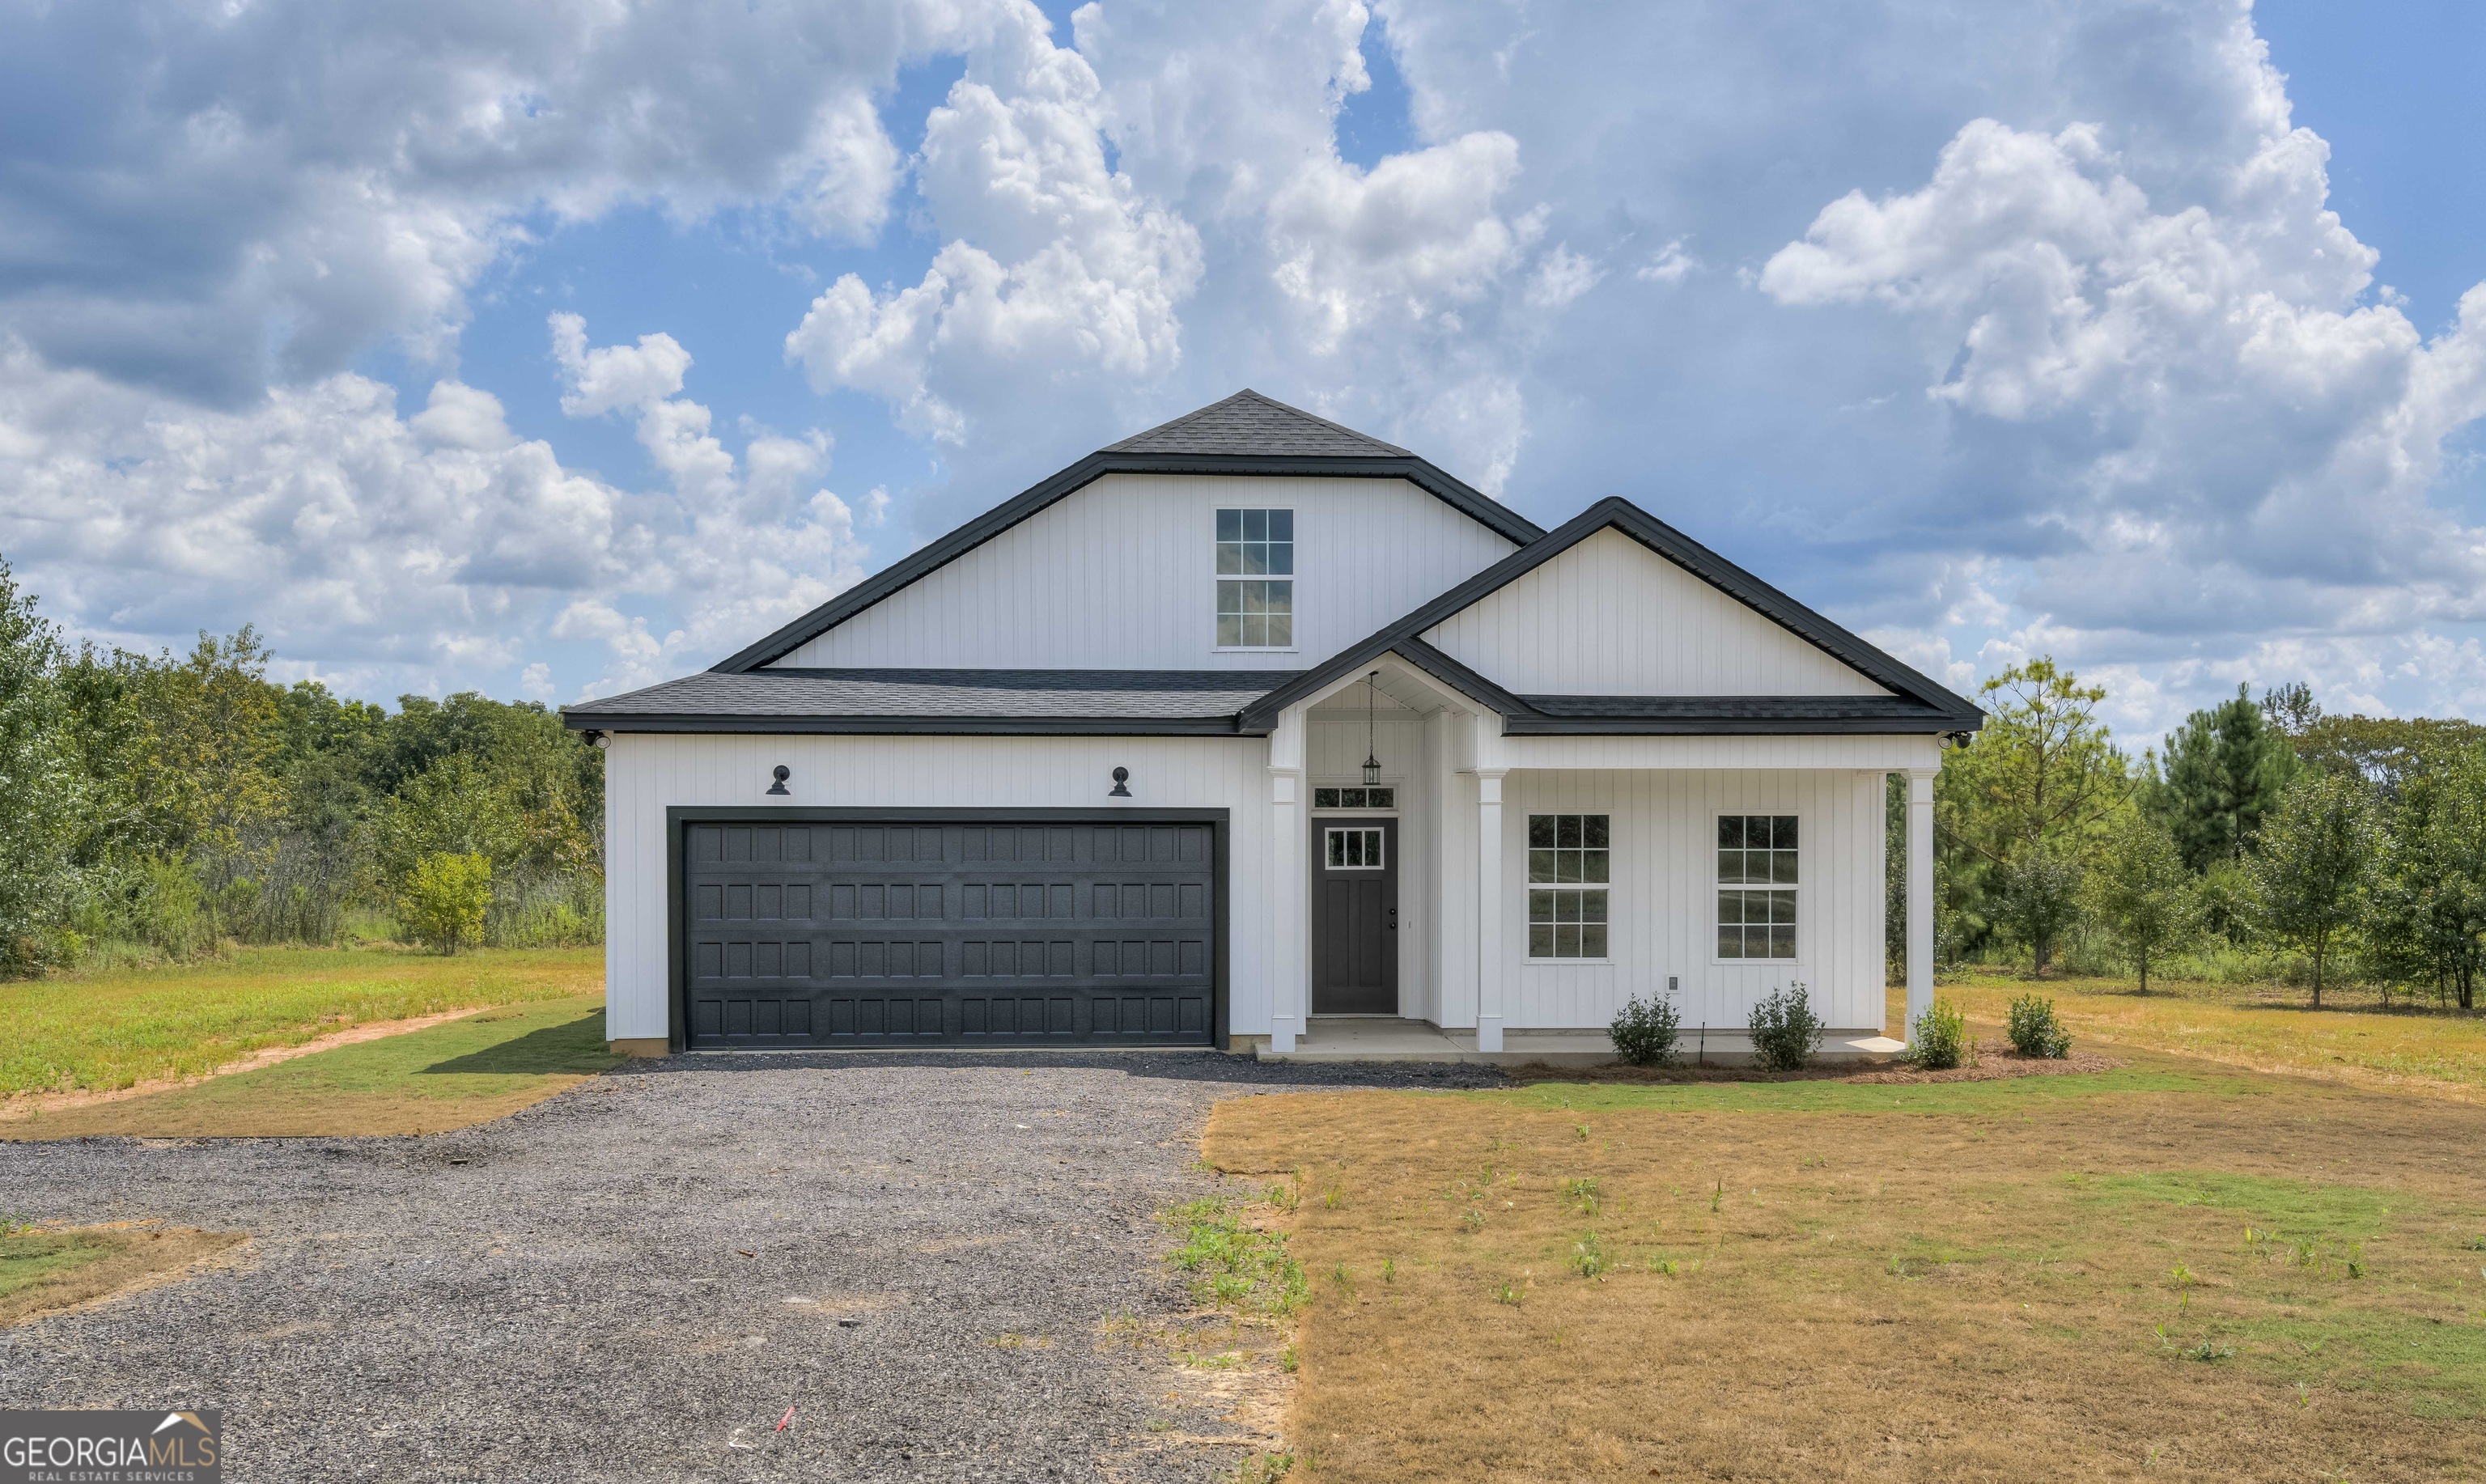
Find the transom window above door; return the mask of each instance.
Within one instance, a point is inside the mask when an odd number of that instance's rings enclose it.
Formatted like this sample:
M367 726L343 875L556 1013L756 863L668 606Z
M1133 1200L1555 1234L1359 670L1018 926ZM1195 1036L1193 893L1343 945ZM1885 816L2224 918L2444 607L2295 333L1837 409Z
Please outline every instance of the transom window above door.
M1324 830L1324 862L1329 870L1379 870L1385 868L1384 850L1385 831L1376 827L1330 827Z
M1610 816L1603 814L1531 814L1528 821L1529 900L1529 957L1533 959L1603 959L1609 956Z
M1252 508L1222 508L1216 511L1216 646L1222 648L1293 648L1292 509Z
M1313 791L1313 809L1318 810L1350 809L1395 810L1395 787L1316 787Z

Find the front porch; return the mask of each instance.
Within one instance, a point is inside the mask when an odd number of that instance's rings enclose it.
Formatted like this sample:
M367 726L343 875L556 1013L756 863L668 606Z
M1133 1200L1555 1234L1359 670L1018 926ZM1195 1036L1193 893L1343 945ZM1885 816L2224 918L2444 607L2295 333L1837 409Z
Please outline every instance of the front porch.
M1588 1066L1613 1059L1606 1027L1630 998L1668 1000L1680 1015L1686 1058L1734 1066L1751 1059L1745 1023L1757 999L1799 983L1829 1029L1819 1056L1835 1061L1888 1058L1905 1048L1884 1033L1886 779L1908 776L1903 907L1912 1015L1930 1001L1931 784L1941 743L1932 734L1771 731L1744 721L1632 721L1633 731L1512 732L1481 678L1411 643L1322 686L1296 697L1276 714L1269 741L1272 1002L1263 1058L1313 1060L1423 1060Z
M1520 1066L1588 1067L1614 1061L1613 1044L1605 1033L1579 1030L1505 1030L1500 1051L1480 1050L1475 1029L1446 1029L1424 1021L1400 1017L1314 1015L1289 1050L1278 1050L1263 1042L1255 1053L1259 1060L1302 1062L1424 1062ZM1741 1066L1753 1060L1749 1038L1743 1031L1694 1030L1684 1040L1680 1059L1692 1064ZM1884 1035L1827 1037L1815 1058L1827 1063L1892 1061L1906 1051L1905 1043Z

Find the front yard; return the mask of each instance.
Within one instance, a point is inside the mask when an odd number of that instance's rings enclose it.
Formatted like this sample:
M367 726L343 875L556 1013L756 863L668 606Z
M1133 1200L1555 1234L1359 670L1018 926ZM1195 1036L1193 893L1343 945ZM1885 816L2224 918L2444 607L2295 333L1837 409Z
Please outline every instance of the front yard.
M1548 1084L1499 1092L1309 1094L1229 1100L1212 1113L1204 1153L1222 1170L1292 1185L1292 1211L1265 1208L1310 1277L1289 1445L1312 1477L1348 1479L2123 1477L2437 1479L2479 1476L2486 1416L2486 1111L2235 1070L2141 1052L2106 1074L1920 1086L1804 1084L1644 1087Z

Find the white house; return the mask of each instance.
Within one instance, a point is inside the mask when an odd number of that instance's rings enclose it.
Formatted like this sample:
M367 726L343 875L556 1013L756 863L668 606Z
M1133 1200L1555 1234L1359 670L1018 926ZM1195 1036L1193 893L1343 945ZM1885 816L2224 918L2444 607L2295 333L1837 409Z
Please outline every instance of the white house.
M619 1050L791 1047L1194 1045L1289 1052L1360 1015L1424 1021L1486 1053L1606 1026L1629 996L1672 995L1687 1025L1741 1029L1756 996L1799 980L1837 1034L1878 1035L1884 1019L1885 777L1909 775L1907 902L1911 1012L1931 997L1931 783L1945 741L1979 727L1975 706L1618 498L1547 532L1405 451L1247 391L1088 456L704 673L566 711L607 747L608 1031Z

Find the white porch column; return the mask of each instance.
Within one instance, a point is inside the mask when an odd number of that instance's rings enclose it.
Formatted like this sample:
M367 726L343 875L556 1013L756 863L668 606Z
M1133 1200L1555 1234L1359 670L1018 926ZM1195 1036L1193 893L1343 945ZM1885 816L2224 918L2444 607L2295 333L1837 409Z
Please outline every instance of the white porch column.
M1503 885L1503 786L1506 769L1477 768L1478 798L1477 944L1478 982L1478 1047L1480 1052L1502 1052L1509 970L1505 955L1505 908Z
M1933 836L1935 769L1912 769L1908 771L1905 880L1906 1023L1902 1039L1912 1038L1917 1019L1933 1004L1934 993L1934 894Z
M1289 1053L1307 1027L1309 960L1307 829L1302 789L1307 720L1300 709L1284 712L1271 735L1269 764L1273 878L1270 883L1273 933L1270 959L1272 977L1271 1052Z

